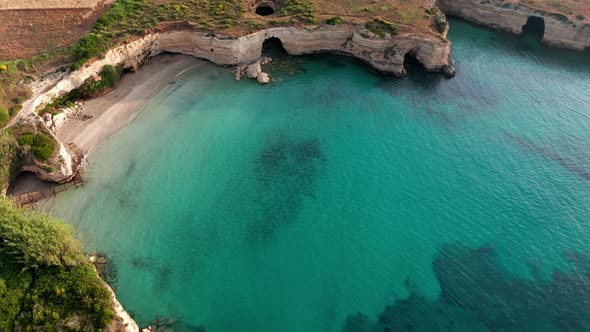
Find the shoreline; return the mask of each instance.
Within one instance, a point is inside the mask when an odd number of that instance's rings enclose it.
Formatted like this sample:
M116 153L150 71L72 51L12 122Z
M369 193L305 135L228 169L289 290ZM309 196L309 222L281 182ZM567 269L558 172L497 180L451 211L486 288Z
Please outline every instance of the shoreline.
M81 103L81 114L65 122L54 134L63 144L72 142L79 146L87 156L92 153L93 149L110 136L129 125L141 112L144 106L167 85L178 77L191 70L210 62L187 55L165 53L153 57L138 71L124 75L114 89L103 95ZM15 196L29 192L46 191L57 184L40 180L37 176L31 173L23 173L9 186L8 195ZM51 197L39 202L39 207L44 208L51 202Z
M82 103L82 115L65 122L57 131L55 136L63 142L72 142L78 145L87 155L102 141L128 125L140 114L143 107L165 87L177 77L190 70L206 63L205 61L189 56L174 54L161 54L153 58L137 72L124 75L121 80L114 89L106 94Z

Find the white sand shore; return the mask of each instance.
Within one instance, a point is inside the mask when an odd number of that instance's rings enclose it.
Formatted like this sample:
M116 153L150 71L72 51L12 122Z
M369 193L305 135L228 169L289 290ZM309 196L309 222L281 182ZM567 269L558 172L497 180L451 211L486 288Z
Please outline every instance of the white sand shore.
M83 107L83 114L92 117L85 120L81 118L72 119L63 125L57 133L57 137L64 143L74 142L87 153L102 140L127 125L135 118L146 103L179 75L196 66L207 63L203 61L189 56L164 54L151 59L149 64L143 67L136 73L124 76L115 89L103 96L84 102Z
M83 103L83 116L69 120L59 130L56 135L65 144L72 142L76 144L87 154L101 141L129 124L139 113L145 104L168 84L187 71L195 67L208 63L191 56L167 54L163 54L150 59L149 63L141 68L138 72L124 76L114 90L102 96ZM9 195L17 195L28 192L49 190L54 184L47 183L40 180L31 173L21 175L9 188ZM84 116L92 118L84 120Z

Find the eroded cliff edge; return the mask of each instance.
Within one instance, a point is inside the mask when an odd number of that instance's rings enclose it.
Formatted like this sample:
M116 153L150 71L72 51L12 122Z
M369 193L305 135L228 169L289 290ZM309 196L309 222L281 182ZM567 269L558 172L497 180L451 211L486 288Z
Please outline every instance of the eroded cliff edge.
M590 48L590 24L584 22L574 21L567 16L560 13L548 12L517 3L508 2L500 0L437 0L437 5L445 14L461 18L475 23L502 30L519 35L522 33L523 26L526 24L529 17L537 17L543 19L545 27L542 42L551 46L566 48L582 51Z
M252 63L260 59L264 41L270 38L278 38L287 52L292 55L298 55L320 53L336 53L356 57L381 72L398 76L405 75L404 61L407 54L413 56L429 71L442 71L450 75L455 74L451 59L451 46L449 41L441 36L406 33L381 37L374 35L362 26L340 25L338 26L324 26L311 28L279 27L266 29L238 38L231 38L188 30L171 31L148 34L136 40L119 46L108 51L103 58L90 62L78 70L67 74L23 104L23 109L12 122L16 123L22 120L34 121L38 118L35 112L38 108L82 85L88 78L97 77L105 65L119 66L136 70L148 58L166 52L185 54L208 60L218 65L229 66ZM59 182L68 181L74 173L70 170L59 168L59 172L46 172L38 167L31 170L46 181ZM68 168L68 163L64 163L63 167ZM67 153L66 149L60 149Z

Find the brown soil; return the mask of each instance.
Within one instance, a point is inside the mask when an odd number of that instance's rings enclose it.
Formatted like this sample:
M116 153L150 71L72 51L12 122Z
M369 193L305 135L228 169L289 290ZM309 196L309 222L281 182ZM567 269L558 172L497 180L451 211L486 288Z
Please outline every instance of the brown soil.
M99 16L107 9L106 5L95 9L82 8L78 9L44 9L4 10L0 11L0 56L0 61L23 59L68 46L77 41L81 36L90 31Z

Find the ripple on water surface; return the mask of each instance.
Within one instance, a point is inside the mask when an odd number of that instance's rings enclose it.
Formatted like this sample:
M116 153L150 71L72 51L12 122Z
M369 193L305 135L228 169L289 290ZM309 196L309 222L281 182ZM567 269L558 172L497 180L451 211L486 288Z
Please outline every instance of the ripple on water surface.
M552 50L453 20L451 34L459 72L452 80L414 69L408 79L382 78L351 59L323 56L282 60L275 83L264 87L249 81L233 82L230 70L204 65L183 75L153 100L133 123L101 144L93 155L86 187L58 197L51 212L72 222L91 250L106 252L117 264L118 297L143 325L158 317L172 317L177 331L399 331L584 331L590 329L589 227L590 207L590 129L590 61L586 55Z

